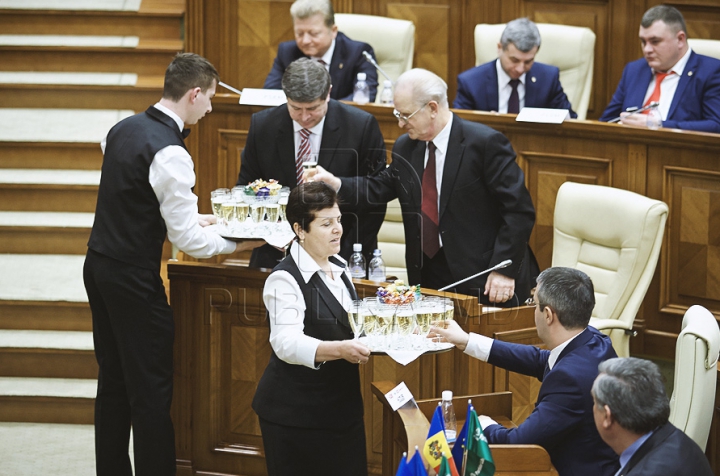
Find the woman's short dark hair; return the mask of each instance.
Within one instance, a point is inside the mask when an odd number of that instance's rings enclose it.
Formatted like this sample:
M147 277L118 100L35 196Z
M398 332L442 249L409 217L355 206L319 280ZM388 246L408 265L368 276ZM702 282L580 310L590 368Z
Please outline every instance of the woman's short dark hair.
M333 188L323 182L306 182L299 185L291 191L286 209L286 214L288 221L291 225L298 223L302 229L309 233L310 230L310 224L315 218L316 212L332 207L339 204L337 193Z

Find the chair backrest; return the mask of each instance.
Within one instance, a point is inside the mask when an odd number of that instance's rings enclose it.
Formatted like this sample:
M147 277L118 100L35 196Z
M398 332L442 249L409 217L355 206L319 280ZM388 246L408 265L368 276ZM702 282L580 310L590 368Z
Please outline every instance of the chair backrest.
M590 28L555 24L537 23L541 36L541 46L536 56L536 61L559 67L562 87L579 119L585 119L587 112L592 86L594 62L594 48L596 36ZM474 31L476 60L476 66L497 58L497 45L505 28L506 24L477 24Z
M339 29L351 39L368 43L373 47L378 64L390 77L393 82L404 72L412 68L414 51L415 27L412 21L377 16L357 14L335 14L335 22ZM378 70L378 78L380 85L377 96L379 102L380 92L384 77Z
M720 40L689 38L688 42L693 51L697 53L715 58L720 59Z
M378 248L381 249L384 262L386 266L386 274L389 276L394 276L408 284L408 279L405 258L405 240L401 209L399 201L396 199L387 204L387 209L385 219L378 233Z
M699 445L701 449L705 450L709 434L714 406L717 377L717 365L720 348L720 329L714 315L702 306L694 305L687 310L683 318L682 329L678 337L676 347L673 395L670 400L670 422L685 433Z
M616 352L621 356L629 356L629 342L624 331L632 329L633 322L655 271L663 238L668 209L666 204L629 191L603 186L565 182L558 190L554 214L554 235L552 265L580 269L590 276L594 284L596 303L591 324L610 335ZM619 330L611 332L605 330L614 328Z

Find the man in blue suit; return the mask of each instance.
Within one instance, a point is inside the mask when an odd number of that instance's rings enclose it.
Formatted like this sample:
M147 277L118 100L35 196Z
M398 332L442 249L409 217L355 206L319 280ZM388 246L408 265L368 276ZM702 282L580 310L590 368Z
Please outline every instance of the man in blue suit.
M524 106L560 109L568 109L572 118L576 118L577 114L571 109L571 105L562 88L559 78L559 69L553 66L534 62L535 56L541 44L541 38L537 26L527 18L519 18L508 23L498 44L498 59L462 72L458 77L458 88L453 107L459 109L494 111L501 113L518 113Z
M534 411L516 428L508 429L498 424L488 417L480 417L484 433L491 444L539 444L547 450L553 464L561 476L578 475L613 475L619 468L618 457L608 445L604 443L595 427L591 389L601 361L616 357L609 338L588 325L595 303L593 283L584 272L571 268L555 267L544 270L537 278L537 286L533 298L535 302L535 321L538 334L548 350L529 345L509 343L479 335L465 333L455 321L448 321L448 328L432 328L434 333L442 336L467 354L508 370L535 377L542 382Z
M620 457L620 476L653 476L657 475L696 476L711 476L713 472L707 458L700 447L688 436L669 422L670 406L658 366L649 361L635 358L614 358L599 364L599 374L594 383L592 392L595 403L594 410L595 423L601 437Z
M328 69L332 82L331 99L351 101L358 73L365 73L370 95L370 102L374 101L378 84L377 69L363 57L363 50L375 57L374 51L369 44L352 40L339 31L334 19L334 10L329 0L297 0L291 7L290 11L293 21L295 39L280 44L271 70L266 79L263 87L267 89L281 89L282 76L288 65L299 58L306 57L318 60Z
M620 117L622 124L646 127L648 115L644 114L628 114L627 109L640 108L649 103L657 101L663 127L720 133L720 60L697 54L691 50L687 42L687 33L683 16L676 8L665 5L659 5L650 9L643 15L639 35L645 57L630 63L625 67L621 80L611 101L599 121L607 121Z

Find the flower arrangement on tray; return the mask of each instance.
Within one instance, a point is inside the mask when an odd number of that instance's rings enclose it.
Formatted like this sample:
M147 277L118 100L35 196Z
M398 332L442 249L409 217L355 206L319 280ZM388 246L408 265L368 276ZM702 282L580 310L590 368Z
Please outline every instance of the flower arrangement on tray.
M380 303L400 305L412 303L421 299L420 285L405 285L402 280L398 280L385 287L379 287L377 293L378 298Z
M277 196L283 186L274 179L265 180L261 179L257 179L246 186L244 192L246 196L262 197Z

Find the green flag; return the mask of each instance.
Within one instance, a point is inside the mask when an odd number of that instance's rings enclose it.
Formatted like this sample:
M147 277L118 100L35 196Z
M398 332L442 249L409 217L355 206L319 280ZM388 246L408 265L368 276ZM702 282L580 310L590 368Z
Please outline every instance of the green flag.
M452 476L452 474L449 461L448 460L444 453L442 455L441 463L437 472L437 476Z
M468 423L468 436L466 444L467 452L465 470L463 476L493 476L495 472L495 467L488 442L483 432L475 408L470 410L470 420Z

